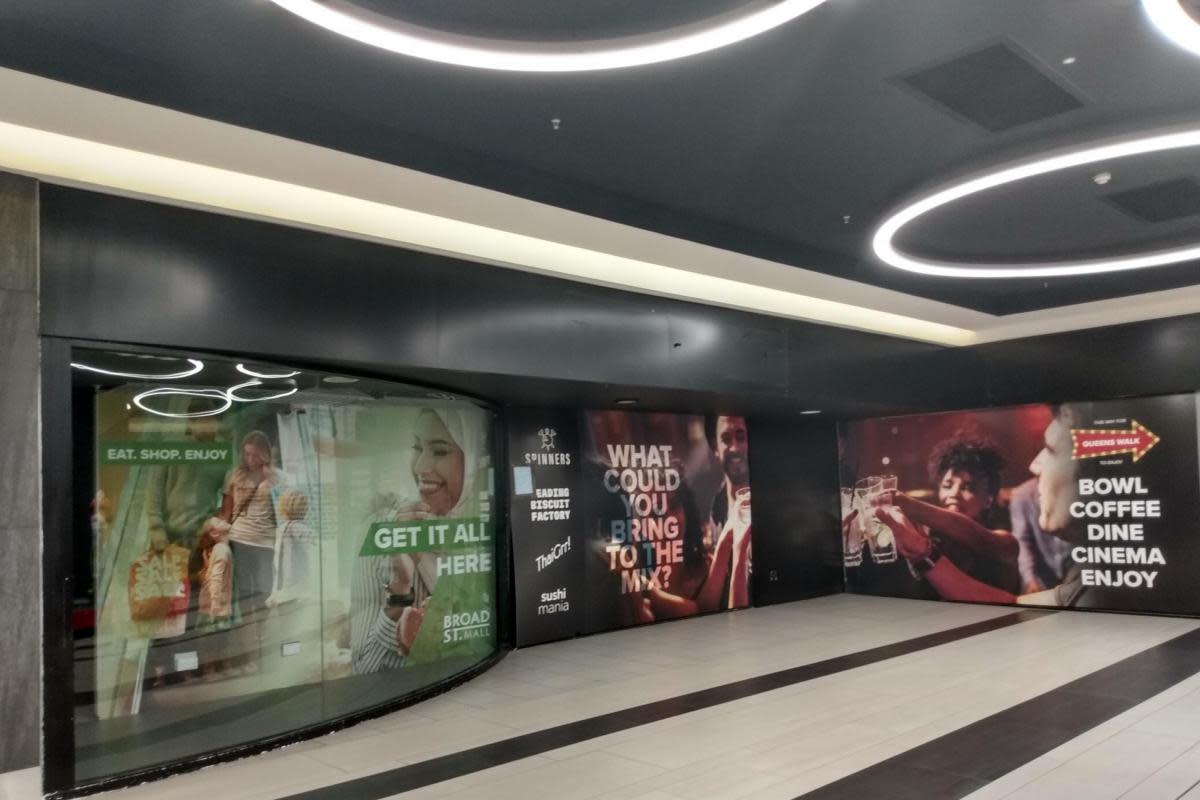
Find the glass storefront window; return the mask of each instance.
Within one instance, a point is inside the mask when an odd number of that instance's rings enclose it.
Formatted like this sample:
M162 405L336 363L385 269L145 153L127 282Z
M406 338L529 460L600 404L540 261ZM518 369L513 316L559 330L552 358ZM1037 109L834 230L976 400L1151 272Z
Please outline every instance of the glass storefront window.
M497 650L492 414L472 401L394 383L197 356L160 356L76 348L72 356L75 493L91 524L76 534L74 636L76 785L121 775L292 732L386 703L447 679L489 658Z

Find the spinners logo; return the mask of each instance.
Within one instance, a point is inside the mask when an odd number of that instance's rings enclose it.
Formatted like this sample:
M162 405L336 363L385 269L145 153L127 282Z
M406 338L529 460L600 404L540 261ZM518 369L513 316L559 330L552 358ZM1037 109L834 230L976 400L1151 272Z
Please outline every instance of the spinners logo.
M557 430L551 427L543 427L536 432L540 440L540 451L528 452L524 454L525 465L535 465L566 466L571 464L571 454L567 452L541 452L545 451L553 451L557 450L556 440Z

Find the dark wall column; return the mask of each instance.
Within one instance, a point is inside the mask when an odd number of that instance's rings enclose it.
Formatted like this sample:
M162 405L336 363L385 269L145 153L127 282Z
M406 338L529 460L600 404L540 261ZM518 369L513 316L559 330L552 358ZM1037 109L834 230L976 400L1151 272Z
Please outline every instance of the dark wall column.
M836 430L832 421L793 417L749 419L753 538L753 601L756 607L840 592L844 590L839 519Z
M41 631L39 385L38 303L37 286L38 242L37 181L0 172L0 426L0 643L0 707L3 711L4 729L0 739L0 772L36 766L39 762Z

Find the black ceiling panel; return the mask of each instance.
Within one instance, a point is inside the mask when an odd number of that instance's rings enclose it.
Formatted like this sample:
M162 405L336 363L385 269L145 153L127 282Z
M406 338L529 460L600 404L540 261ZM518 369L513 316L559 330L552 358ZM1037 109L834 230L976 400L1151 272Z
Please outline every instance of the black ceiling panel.
M1000 132L1046 119L1081 108L1084 103L1044 75L1034 64L1007 44L998 43L906 76L903 80L914 89L956 115L992 132Z
M1194 178L1179 178L1106 195L1105 199L1124 212L1142 221L1152 223L1166 222L1200 215L1200 184Z

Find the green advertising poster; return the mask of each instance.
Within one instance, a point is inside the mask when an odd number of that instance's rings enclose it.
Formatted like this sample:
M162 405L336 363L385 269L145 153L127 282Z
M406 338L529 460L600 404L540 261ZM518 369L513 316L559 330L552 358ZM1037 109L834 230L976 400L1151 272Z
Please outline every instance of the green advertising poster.
M138 714L158 702L154 683L168 686L180 705L205 703L238 694L339 679L443 661L462 666L490 655L495 646L495 569L490 414L472 405L413 399L298 392L283 401L243 403L222 414L190 419L187 398L175 399L152 415L131 403L139 387L122 387L97 394L96 479L92 511L98 650L94 716L101 719ZM248 563L263 575L257 587L237 579ZM184 673L198 673L209 680L178 682ZM249 664L256 680L238 680Z
M98 448L99 463L104 466L135 465L191 465L218 464L232 466L235 449L231 443L201 443L193 441L166 441L158 442L136 441L101 441Z
M322 472L336 471L344 477L337 503L341 527L357 531L352 544L353 573L343 579L350 588L352 671L358 675L451 659L477 660L490 654L495 645L495 597L494 524L491 517L492 489L488 415L478 408L410 407L402 409L361 409L354 420L358 446Z
M432 575L432 593L419 607L424 619L404 661L410 666L450 658L482 658L494 649L495 629L492 595L494 583L494 557L491 521L480 518L455 519L373 523L370 527L359 554L363 559L406 555L416 558L422 577Z

